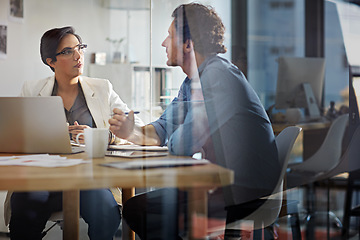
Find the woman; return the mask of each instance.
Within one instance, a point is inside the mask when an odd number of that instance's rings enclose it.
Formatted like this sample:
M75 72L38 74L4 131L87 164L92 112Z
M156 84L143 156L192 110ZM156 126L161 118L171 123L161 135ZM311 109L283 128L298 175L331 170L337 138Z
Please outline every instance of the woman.
M84 66L84 52L87 46L75 32L72 27L50 29L41 38L40 50L42 61L51 68L55 75L39 81L25 83L22 89L21 96L61 96L64 104L64 108L69 125L69 131L73 139L85 128L94 127L109 127L108 122L112 109L118 107L126 111L130 110L113 90L109 80L81 77ZM15 192L11 197L11 215L9 228L11 239L42 239L41 234L50 215L54 212L62 210L62 192ZM112 239L120 224L121 216L118 205L109 189L99 189L97 190L80 191L80 215L88 224L88 235L91 240L96 239L103 240ZM114 143L116 139L113 134L109 131L109 143ZM136 119L137 124L142 125L141 119Z

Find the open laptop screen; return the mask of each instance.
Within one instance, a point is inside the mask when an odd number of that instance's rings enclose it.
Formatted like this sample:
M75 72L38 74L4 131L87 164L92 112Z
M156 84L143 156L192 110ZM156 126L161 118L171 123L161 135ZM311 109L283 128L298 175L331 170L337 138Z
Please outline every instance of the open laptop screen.
M55 96L50 97L0 97L0 152L19 153L71 153L71 146L66 121L63 104L61 97Z

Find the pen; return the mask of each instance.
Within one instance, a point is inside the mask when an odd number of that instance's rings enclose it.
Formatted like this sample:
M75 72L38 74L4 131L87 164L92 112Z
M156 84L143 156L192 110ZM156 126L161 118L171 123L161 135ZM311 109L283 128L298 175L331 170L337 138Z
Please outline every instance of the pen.
M134 114L139 114L141 112L137 111L134 111ZM127 115L130 113L128 112L123 113L126 115Z
M134 114L139 114L141 112L137 111L134 111ZM128 112L124 112L125 115L128 115L130 113ZM113 112L111 115L111 117L115 115Z

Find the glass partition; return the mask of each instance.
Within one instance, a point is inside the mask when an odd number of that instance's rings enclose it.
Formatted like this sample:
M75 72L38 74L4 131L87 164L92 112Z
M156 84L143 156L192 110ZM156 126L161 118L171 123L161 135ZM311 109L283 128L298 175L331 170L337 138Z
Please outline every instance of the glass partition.
M279 57L304 57L305 36L304 27L305 18L304 13L304 0L294 1L268 1L256 0L254 1L248 1L248 64L248 77L249 81L256 91L265 107L268 108L275 103L278 64L277 61Z
M194 80L183 72L183 68L169 64L169 53L163 43L168 36L173 19L171 15L175 8L182 4L190 3L190 0L105 0L99 1L79 0L75 1L33 0L23 1L24 16L8 18L11 7L8 1L0 1L0 96L18 96L25 81L42 79L54 75L49 67L42 63L39 51L40 39L45 31L56 27L73 26L84 42L88 44L85 60L84 75L90 77L108 79L119 96L132 110L140 112L139 116L145 124L155 121L160 117L175 98L183 95L181 87L185 80ZM234 37L240 35L246 42L240 65L245 66L244 72L247 81L255 91L253 98L259 97L260 101L256 107L267 124L270 144L274 148L273 128L276 121L268 122L266 114L274 121L272 114L281 113L283 117L287 109L271 109L275 103L278 74L278 58L283 57L305 57L305 0L242 0L246 8L233 11L234 3L239 0L201 0L197 3L213 6L225 26L224 44L227 49L226 53L219 55L230 63L236 58L234 47L237 43ZM208 118L203 125L201 115L197 109L204 110L204 101L198 91L200 86L190 84L189 94L196 99L196 104L185 98L177 112L172 110L164 115L181 119L175 124L184 124L184 109L194 105L194 125L188 135L178 141L181 146L193 145L198 147L195 154L184 147L181 154L198 158L212 156L219 159L216 163L228 168L236 169L225 160L230 155L233 164L238 164L242 153L254 146L262 150L252 152L258 155L263 154L261 144L253 139L261 135L241 125L244 121L251 126L252 121L239 119L244 112L236 112L236 118L230 120L229 113L238 107L242 100L237 88L222 86L222 81L226 76L218 76L214 67L212 76L216 76L221 90L215 93L207 92L211 96L219 94L224 98L231 96L228 100L219 99L217 108L221 114L208 107L210 114L206 113L214 125L218 124L225 129L230 136L235 138L245 136L240 142L230 141L225 144L220 139L224 138L216 128L212 133L216 141L210 137L210 130L204 131L207 142L194 141L189 137L208 126ZM334 101L336 109L346 112L348 106L349 64L353 67L359 67L358 54L358 28L351 25L359 22L359 7L338 1L325 1L324 10L324 42L325 76L322 99L320 105L322 113L325 117L331 101ZM279 175L280 168L277 161L265 162L272 157L263 156L264 164L253 164L252 160L243 168L235 166L244 171L235 174L235 181L242 184L249 183L251 192L244 195L259 194L264 182L257 182L264 176L271 178ZM292 152L292 160L296 161L303 157L303 146L297 142ZM163 180L165 186L175 183L181 186L181 181L175 177ZM244 19L243 31L237 32L234 19ZM358 77L353 79L354 88L360 89L360 81ZM163 198L171 201L179 196L174 193ZM173 124L165 124L165 128L175 133ZM215 212L210 212L211 216L224 220L223 212L217 217ZM236 70L232 69L240 79L246 79ZM214 153L219 146L227 150ZM176 206L172 206L173 213L178 214ZM274 181L263 181L270 186ZM165 146L169 139L160 142ZM285 123L284 118L280 118L280 123ZM202 29L201 23L195 27ZM210 155L204 155L206 149ZM203 105L197 108L200 101ZM254 174L250 172L260 170ZM304 140L302 136L297 139Z

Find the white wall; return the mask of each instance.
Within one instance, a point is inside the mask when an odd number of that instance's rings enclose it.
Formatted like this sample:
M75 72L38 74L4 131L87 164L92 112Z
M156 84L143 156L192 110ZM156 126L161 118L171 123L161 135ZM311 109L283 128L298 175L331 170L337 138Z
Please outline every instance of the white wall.
M110 43L105 40L107 37L114 38L127 37L122 47L123 52L127 52L126 41L129 41L129 47L128 60L148 65L150 61L150 14L148 10L132 11L127 16L127 11L104 8L103 0L61 0L38 0L24 1L24 18L22 22L15 22L9 19L9 0L0 0L0 25L7 25L7 59L0 59L0 96L17 96L24 81L40 79L52 75L52 71L42 63L39 51L40 38L45 31L54 27L73 26L77 32L88 45L88 50L86 54L85 75L88 71L87 65L90 61L91 52L107 52L107 61L111 61L111 56L113 49ZM172 20L171 13L179 4L191 2L188 0L153 0L152 27L152 54L153 65L166 65L166 53L161 44L167 35L168 28ZM222 18L227 29L226 44L230 49L230 16L228 12L230 8L230 0L208 0L199 2L212 5ZM180 69L175 69L175 75L179 79L174 79L174 85L178 85L184 80ZM230 54L224 55L229 58Z
M39 51L40 38L45 31L54 27L73 26L77 32L89 46L89 52L100 51L105 51L109 48L109 44L104 40L108 36L109 28L109 22L108 9L102 8L102 0L78 0L74 1L68 0L38 0L24 1L24 18L22 23L10 21L8 17L9 0L0 0L0 23L4 23L8 25L7 38L7 59L0 59L0 96L15 96L19 94L21 86L25 80L34 80L46 77L52 75L52 71L42 63ZM89 60L89 53L87 57Z

